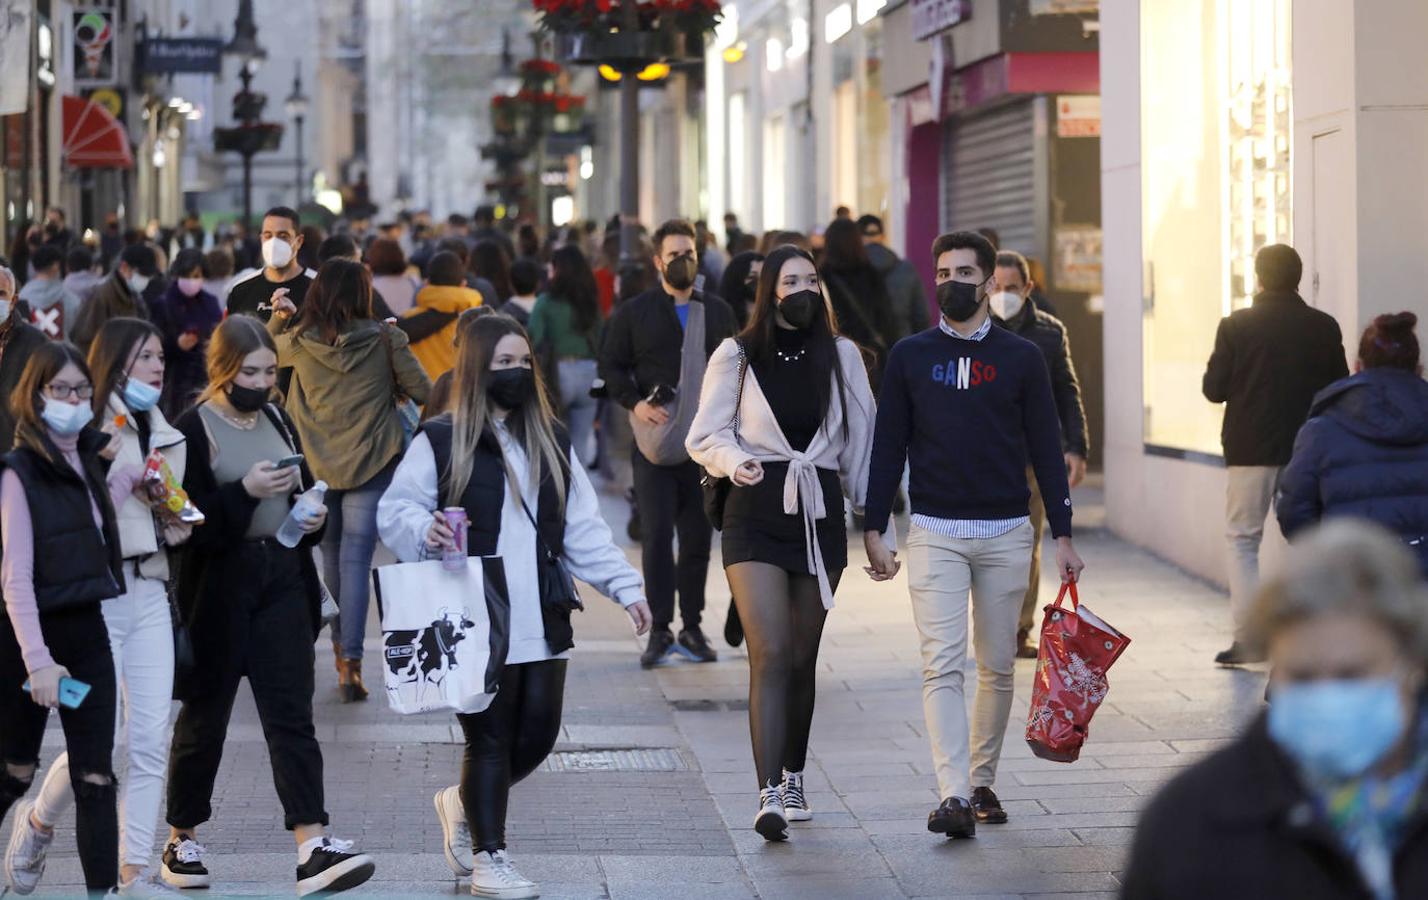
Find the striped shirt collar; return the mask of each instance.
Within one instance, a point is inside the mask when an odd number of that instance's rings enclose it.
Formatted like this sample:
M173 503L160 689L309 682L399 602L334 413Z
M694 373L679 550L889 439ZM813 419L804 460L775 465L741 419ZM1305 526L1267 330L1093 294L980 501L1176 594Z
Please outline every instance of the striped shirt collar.
M961 335L950 326L944 317L939 317L938 321L939 327L943 333L960 340L977 341L982 341L990 331L993 324L989 314L981 326L973 333L968 336Z

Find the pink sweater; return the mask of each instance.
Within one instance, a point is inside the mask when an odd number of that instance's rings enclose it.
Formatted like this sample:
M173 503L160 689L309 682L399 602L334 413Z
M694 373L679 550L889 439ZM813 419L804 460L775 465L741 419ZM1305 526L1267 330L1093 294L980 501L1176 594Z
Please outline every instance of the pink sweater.
M32 522L23 484L13 470L6 469L0 479L0 533L3 537L3 555L0 559L0 590L28 672L32 673L55 664L44 642L33 582L34 551ZM112 501L116 507L132 490L142 475L142 469L111 470L107 481ZM77 446L77 436L60 436L51 431L48 435L74 469L83 475ZM102 527L102 517L97 505L91 497L92 510L96 526Z

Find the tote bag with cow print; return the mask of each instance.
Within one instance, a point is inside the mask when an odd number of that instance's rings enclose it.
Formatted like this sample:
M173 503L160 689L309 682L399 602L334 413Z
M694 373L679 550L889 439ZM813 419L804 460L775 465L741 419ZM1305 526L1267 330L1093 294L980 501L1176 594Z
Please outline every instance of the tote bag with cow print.
M414 714L434 711L483 712L495 697L509 644L510 608L503 566L499 557L469 557L465 571L455 573L445 570L440 560L388 565L373 569L383 640L383 674L389 706L399 714Z

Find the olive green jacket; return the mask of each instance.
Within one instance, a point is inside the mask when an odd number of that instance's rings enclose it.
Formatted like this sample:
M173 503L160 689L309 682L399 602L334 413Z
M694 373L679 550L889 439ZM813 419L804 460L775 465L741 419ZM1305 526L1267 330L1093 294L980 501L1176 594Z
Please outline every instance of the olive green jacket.
M267 323L278 347L278 367L294 369L285 406L299 433L307 461L315 477L335 490L355 489L368 482L404 450L404 431L395 405L398 391L419 404L425 403L432 384L409 347L406 335L398 328L366 319L351 321L332 344L325 343L313 329L300 334L283 330L287 322L275 316Z

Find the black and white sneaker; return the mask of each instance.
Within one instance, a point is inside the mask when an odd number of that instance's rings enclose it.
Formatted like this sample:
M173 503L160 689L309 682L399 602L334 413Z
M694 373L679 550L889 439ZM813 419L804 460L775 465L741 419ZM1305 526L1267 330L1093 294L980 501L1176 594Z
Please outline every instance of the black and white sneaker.
M773 842L788 840L787 827L788 822L784 806L784 801L780 785L771 782L760 790L760 808L755 820L754 828L765 840Z
M782 791L786 818L791 822L805 822L813 820L813 813L805 795L803 773L784 770L783 774Z
M163 853L160 875L164 882L174 887L184 889L205 889L210 887L211 881L209 872L203 863L205 848L189 836L182 835L177 839L169 842Z
M324 837L322 844L312 851L307 862L297 867L296 874L298 896L304 896L318 892L335 893L352 889L366 882L375 873L375 864L369 855L354 851L354 842Z

